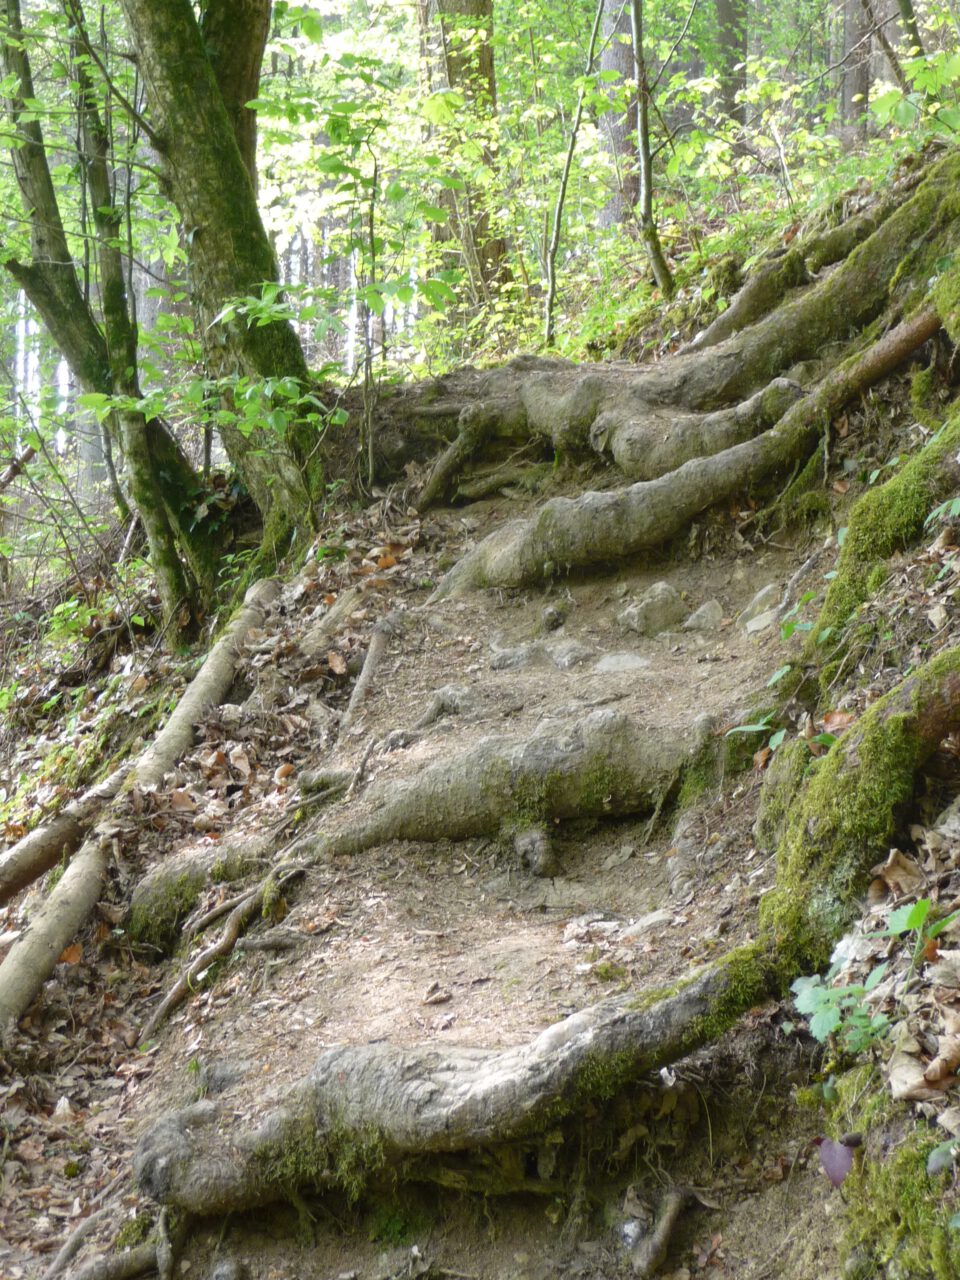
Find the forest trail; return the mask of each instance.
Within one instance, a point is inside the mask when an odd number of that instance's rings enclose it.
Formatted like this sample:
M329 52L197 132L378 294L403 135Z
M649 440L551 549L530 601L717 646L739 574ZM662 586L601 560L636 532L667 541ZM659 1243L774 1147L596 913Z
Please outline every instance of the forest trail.
M575 734L590 715L614 710L658 737L692 729L718 738L745 719L782 656L776 607L799 598L812 547L803 533L769 546L736 533L739 511L715 514L671 551L614 569L561 580L546 590L496 591L427 603L442 564L531 503L516 493L422 518L379 504L353 521L337 555L310 560L248 642L229 700L202 725L195 748L147 805L134 865L122 868L124 882L160 871L164 885L201 867L207 879L190 919L213 909L233 891L214 882L224 858L256 865L321 830L334 833L369 816L370 799L489 739L528 740ZM388 841L354 855L324 857L288 888L278 924L254 923L232 958L154 1033L143 1055L130 1046L185 962L146 967L127 958L60 967L26 1033L74 1037L92 1005L99 1007L112 1068L105 1075L73 1068L58 1078L79 1119L44 1132L46 1155L72 1148L79 1128L91 1153L90 1174L131 1149L149 1122L193 1096L223 1096L234 1115L261 1116L324 1048L342 1044L452 1045L490 1049L524 1045L550 1025L613 994L663 988L753 932L758 900L774 883L774 859L756 850L751 831L761 773L709 780L678 822L677 786L640 814L554 823L551 874L534 875L518 850L496 833L462 841ZM282 1208L232 1223L225 1241L256 1277L419 1274L496 1276L617 1275L629 1264L615 1234L632 1222L627 1206L612 1239L576 1239L543 1203L491 1206L487 1223L454 1194L437 1219L411 1190L398 1208L368 1208L359 1232L319 1219L309 1251L290 1243ZM746 1171L729 1166L702 1193L715 1209L679 1231L683 1249L709 1258L712 1276L763 1274L753 1220L770 1191L782 1196L783 1134ZM64 1220L57 1211L27 1221L12 1203L4 1213L5 1275L31 1275L29 1258L58 1244ZM359 662L378 620L399 619L366 697L337 737ZM349 776L350 796L318 811L299 784L317 770ZM690 1088L671 1075L662 1083L665 1110L699 1108ZM790 1191L815 1207L825 1193L812 1168L793 1177ZM673 590L655 622L645 601L662 582ZM50 1204L67 1202L76 1188L62 1175L49 1186ZM117 1192L129 1205L128 1155L117 1166ZM224 1243L200 1230L194 1260ZM742 615L765 587L757 622ZM746 1057L770 1051L766 1031ZM746 1067L751 1090L762 1067Z

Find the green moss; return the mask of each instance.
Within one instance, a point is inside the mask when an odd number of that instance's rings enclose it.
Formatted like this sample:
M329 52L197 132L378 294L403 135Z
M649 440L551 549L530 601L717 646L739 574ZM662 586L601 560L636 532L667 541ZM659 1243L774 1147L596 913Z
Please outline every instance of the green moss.
M894 832L898 808L912 800L915 773L930 749L918 736L917 716L943 696L943 681L960 673L960 648L944 652L914 674L906 687L898 687L873 704L852 729L821 759L813 763L805 789L791 807L778 852L778 886L761 904L761 923L779 945L793 952L795 972L824 968L835 939L858 908L866 871L886 850Z
M124 1222L117 1234L114 1246L117 1252L134 1247L147 1241L151 1234L153 1227L153 1221L150 1214L143 1212Z
M942 1137L921 1125L893 1150L886 1149L879 1158L868 1151L862 1165L843 1182L848 1207L844 1246L847 1253L867 1255L888 1276L903 1280L953 1280L960 1272L960 1236L946 1225L957 1206L957 1191L949 1185L949 1174L927 1176L926 1159Z
M945 481L943 461L960 446L960 414L956 414L940 433L897 474L883 485L868 491L854 506L837 567L837 576L830 584L818 624L813 630L808 645L808 656L814 656L815 637L826 627L842 627L871 592L871 584L878 581L877 568L894 553L907 547L922 531L926 517L943 494Z
M936 381L936 374L933 365L918 370L912 375L910 391L911 403L914 409L922 409L928 406L931 401Z
M154 947L165 953L170 950L176 941L180 922L195 905L206 882L206 877L201 870L190 870L177 877L158 881L154 891L142 900L133 903L126 925L127 934L134 942Z
M258 1180L265 1189L283 1190L288 1194L302 1188L335 1187L343 1191L351 1205L357 1201L371 1178L383 1169L386 1162L384 1142L380 1131L373 1126L358 1129L334 1122L323 1135L313 1128L309 1120L288 1126L283 1136L264 1143L256 1153Z
M960 341L960 266L953 265L937 278L930 292L930 299L936 309L943 326L954 343Z
M677 809L682 811L692 806L718 785L718 769L715 746L710 742L689 765L684 769L676 802Z
M811 762L811 754L804 740L796 738L781 746L773 755L764 776L754 830L754 836L761 851L771 851L776 848L784 832L790 807L797 795Z

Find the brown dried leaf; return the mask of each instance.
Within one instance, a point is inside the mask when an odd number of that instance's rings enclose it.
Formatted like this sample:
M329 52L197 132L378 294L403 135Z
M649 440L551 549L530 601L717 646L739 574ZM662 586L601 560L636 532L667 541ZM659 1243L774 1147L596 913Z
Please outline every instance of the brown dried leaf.
M900 1050L895 1051L887 1065L886 1070L892 1097L896 1100L922 1101L940 1098L952 1079L938 1082L934 1086L925 1079L923 1066L917 1058Z
M856 718L855 713L836 710L832 710L823 717L821 724L823 729L834 734L841 732L852 724Z
M923 1074L928 1083L941 1082L949 1076L952 1077L960 1061L960 1037L953 1035L940 1035L938 1039L938 1052L936 1056L928 1065Z
M335 675L344 676L347 674L347 664L345 658L338 652L332 651L327 654L327 661L330 669Z
M930 982L943 987L960 991L960 949L941 949L937 961L928 967L926 974Z
M893 896L900 897L909 897L921 891L925 884L925 876L916 860L897 849L892 849L886 861L873 867L870 874L882 881Z
M76 966L82 960L83 952L82 944L78 942L67 947L61 954L58 962Z

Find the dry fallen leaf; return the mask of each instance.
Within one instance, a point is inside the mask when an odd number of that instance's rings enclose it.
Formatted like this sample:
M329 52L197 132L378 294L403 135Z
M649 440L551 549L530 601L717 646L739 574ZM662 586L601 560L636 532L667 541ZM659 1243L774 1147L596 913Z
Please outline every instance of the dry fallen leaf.
M885 862L878 864L871 869L871 875L876 879L870 884L869 896L871 903L880 900L885 896L884 890L894 897L910 897L920 892L926 884L925 877L918 863L911 857L896 849L892 849Z
M947 1076L952 1076L960 1061L960 1037L953 1035L940 1035L938 1039L938 1050L937 1054L927 1067L923 1075L929 1084L943 1081Z
M63 951L59 957L59 962L71 965L76 965L81 961L83 953L82 944L78 942L69 946Z
M347 673L347 664L345 658L338 652L332 651L327 654L327 660L330 671L339 676L345 676Z
M940 1081L934 1086L925 1079L923 1065L916 1057L897 1049L886 1066L886 1072L893 1100L925 1101L940 1098L945 1090L953 1081L953 1077Z

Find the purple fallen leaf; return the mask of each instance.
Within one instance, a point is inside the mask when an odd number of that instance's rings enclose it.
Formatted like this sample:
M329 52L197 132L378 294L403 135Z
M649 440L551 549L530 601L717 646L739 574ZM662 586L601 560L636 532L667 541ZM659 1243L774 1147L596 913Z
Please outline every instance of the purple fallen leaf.
M853 1166L854 1160L854 1148L828 1138L820 1138L813 1140L819 1149L821 1165L835 1189L841 1185Z

